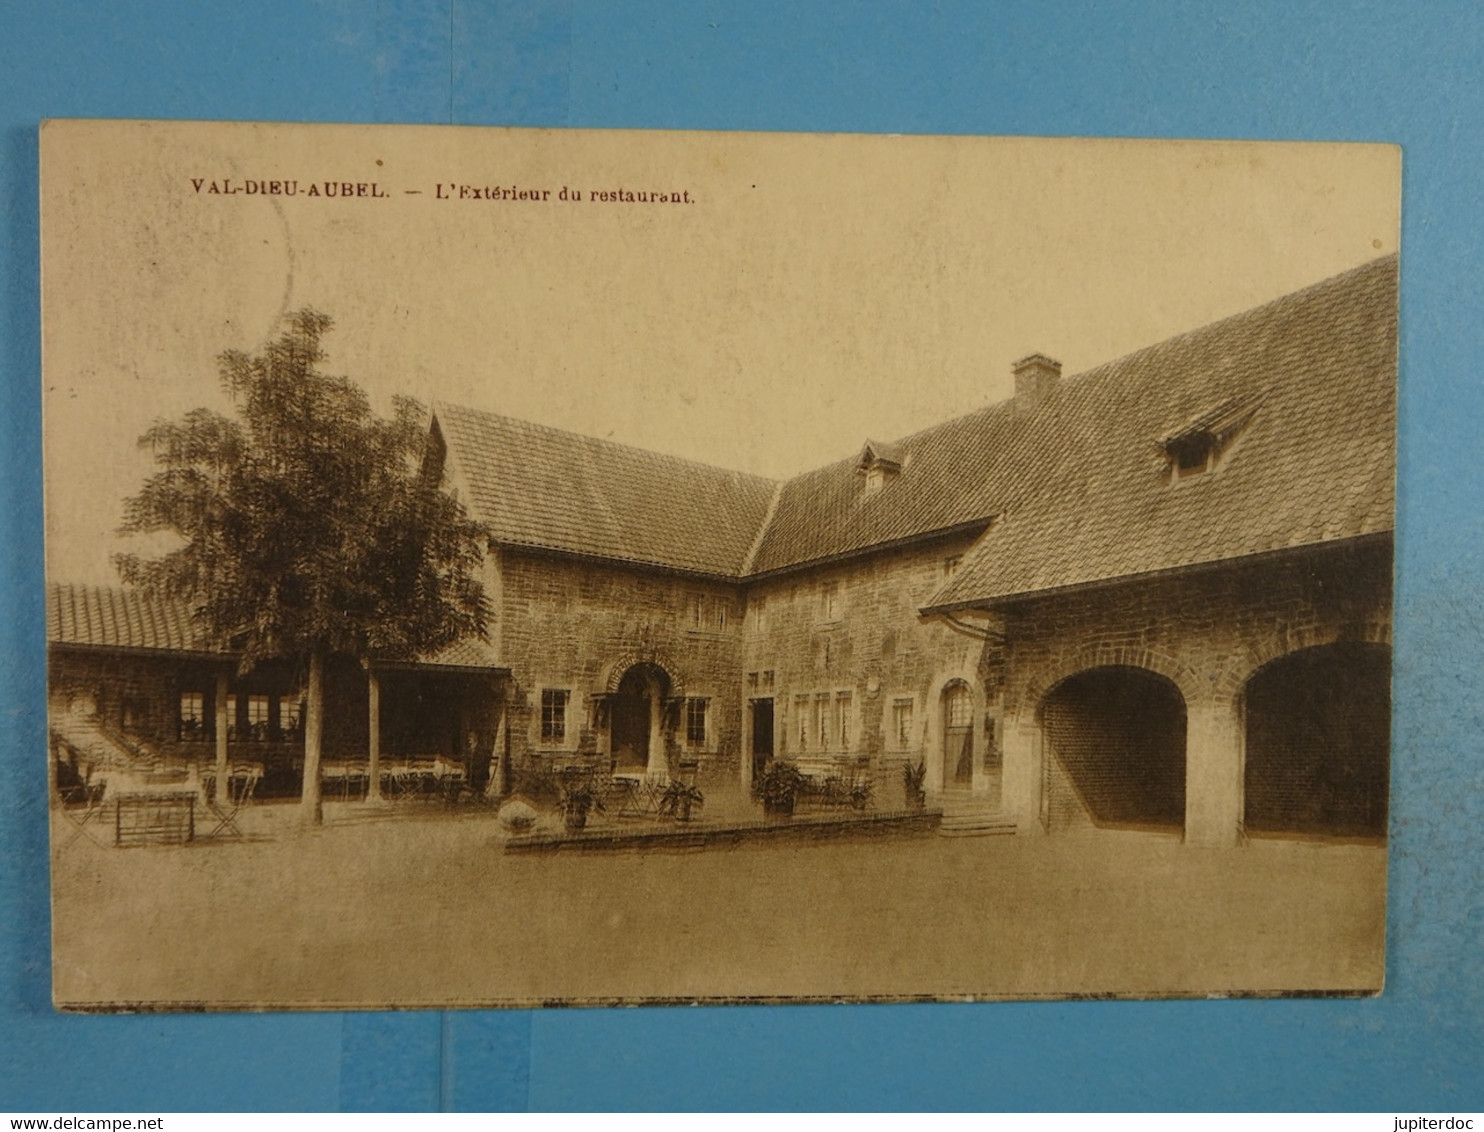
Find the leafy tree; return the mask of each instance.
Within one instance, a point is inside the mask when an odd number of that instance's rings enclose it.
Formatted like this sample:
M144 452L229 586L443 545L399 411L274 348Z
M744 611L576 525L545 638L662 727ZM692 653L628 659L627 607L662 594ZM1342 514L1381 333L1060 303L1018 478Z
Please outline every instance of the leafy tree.
M408 658L438 650L465 636L485 636L487 605L477 574L484 532L422 467L428 436L426 412L412 399L397 398L392 420L373 414L366 394L349 379L319 373L322 337L332 325L328 316L307 308L288 316L285 331L257 356L230 350L219 356L220 381L236 412L234 417L199 408L176 421L158 421L140 438L159 468L127 502L121 534L174 533L181 545L159 557L115 556L123 580L162 595L189 602L198 625L215 644L238 653L242 673L270 658L292 658L308 667L303 799L306 815L319 822L324 664L331 655Z

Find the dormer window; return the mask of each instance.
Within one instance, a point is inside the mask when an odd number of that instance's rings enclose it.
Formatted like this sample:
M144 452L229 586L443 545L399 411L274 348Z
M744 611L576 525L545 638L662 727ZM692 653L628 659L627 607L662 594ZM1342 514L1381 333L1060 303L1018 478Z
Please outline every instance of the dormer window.
M1217 468L1260 405L1263 395L1259 392L1231 398L1158 441L1158 446L1168 463L1171 481L1179 481L1209 472Z
M1171 462L1172 473L1177 479L1203 473L1211 469L1216 453L1216 446L1212 438L1206 435L1199 435L1176 445L1170 445L1166 450Z
M877 494L883 489L888 481L900 473L903 461L895 446L869 440L864 445L856 466L856 472L864 478L863 495L868 498Z

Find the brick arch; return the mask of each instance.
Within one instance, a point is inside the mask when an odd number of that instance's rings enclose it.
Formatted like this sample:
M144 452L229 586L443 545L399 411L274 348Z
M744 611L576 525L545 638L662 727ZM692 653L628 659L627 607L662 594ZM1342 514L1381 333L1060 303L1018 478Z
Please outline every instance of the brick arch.
M1145 670L1171 680L1188 706L1200 688L1195 670L1169 654L1138 647L1117 648L1101 645L1088 647L1062 656L1046 670L1050 676L1039 673L1023 686L1021 705L1031 711L1038 721L1046 698L1058 685L1084 671L1107 667L1127 667Z
M1347 642L1375 644L1392 647L1392 624L1389 616L1377 616L1366 620L1358 626L1311 625L1272 634L1244 654L1240 661L1222 681L1223 688L1235 696L1242 694L1248 683L1258 672L1275 661L1305 650Z
M629 651L606 663L599 672L599 677L595 691L600 695L615 695L624 676L630 669L638 665L648 665L661 669L670 680L669 699L683 698L685 694L685 680L679 666L668 654L656 649L643 648Z
M931 695L936 701L950 685L961 683L968 687L973 694L977 689L982 694L983 684L975 670L965 666L943 668L934 673L930 682Z
M976 719L983 715L988 698L985 683L974 667L966 665L942 667L931 676L923 724L929 730L928 739L931 743L941 736L941 724L939 713L944 694L954 684L964 684L971 694Z

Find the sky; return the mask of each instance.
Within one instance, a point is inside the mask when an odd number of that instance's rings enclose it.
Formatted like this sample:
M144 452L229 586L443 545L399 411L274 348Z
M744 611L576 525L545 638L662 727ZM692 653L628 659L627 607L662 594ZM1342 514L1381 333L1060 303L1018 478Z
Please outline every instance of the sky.
M122 504L153 468L136 440L152 422L204 406L225 410L215 360L224 349L255 350L277 333L287 312L309 304L333 316L324 369L356 379L384 411L395 393L451 401L740 470L781 478L856 452L866 437L889 440L1009 396L1012 361L1035 351L1053 356L1070 375L1398 250L1400 155L1396 147L1356 145L180 123L48 122L42 132L43 392L49 578L112 585Z

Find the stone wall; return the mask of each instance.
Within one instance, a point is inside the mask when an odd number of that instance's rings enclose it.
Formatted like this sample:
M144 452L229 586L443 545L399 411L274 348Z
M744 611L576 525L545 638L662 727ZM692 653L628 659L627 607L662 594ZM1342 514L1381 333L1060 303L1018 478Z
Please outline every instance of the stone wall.
M663 729L671 766L694 759L700 779L735 781L739 756L741 707L738 683L743 596L737 584L671 575L635 567L506 549L490 552L490 569L498 573L500 661L512 670L507 722L509 755L517 766L535 761L554 765L580 759L600 762L612 754L602 693L613 690L627 668L652 664L666 673L669 693L708 700L707 741L696 749L685 743L684 718L678 702L667 706ZM541 740L542 690L568 691L566 736L560 743Z
M1145 668L1173 681L1184 700L1187 714L1186 839L1205 844L1230 844L1240 836L1243 810L1243 701L1247 681L1268 662L1306 648L1347 641L1389 644L1391 629L1391 540L1378 540L1369 544L1301 551L1259 562L1236 563L1143 581L1125 581L1020 603L1006 609L1005 758L1005 807L1025 832L1042 828L1045 775L1041 711L1048 693L1073 674L1105 666Z
M1000 673L997 652L980 639L919 615L918 610L940 586L973 539L957 536L758 581L750 585L741 669L743 699L774 699L775 756L804 764L851 759L875 770L888 789L903 762L926 761L929 789L941 789L945 781L941 710L944 688L961 680L970 692L975 790L985 793L997 788L998 752L994 731ZM839 715L843 696L848 696L847 735L841 741ZM898 738L899 710L908 714L905 743ZM830 713L821 732L818 712Z

